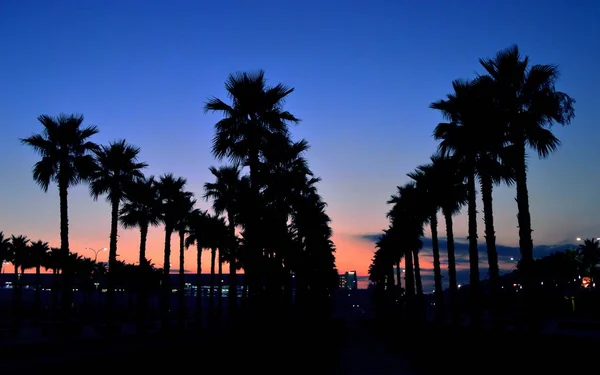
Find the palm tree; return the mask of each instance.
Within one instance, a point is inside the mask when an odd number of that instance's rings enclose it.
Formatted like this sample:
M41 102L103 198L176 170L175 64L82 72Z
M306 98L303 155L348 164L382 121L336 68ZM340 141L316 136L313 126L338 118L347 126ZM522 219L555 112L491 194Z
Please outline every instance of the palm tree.
M176 203L178 211L178 216L175 228L179 236L179 284L178 289L179 305L178 309L179 315L179 327L181 330L185 329L186 308L185 301L185 236L189 231L189 225L196 200L192 199L193 194L189 192L183 192Z
M224 219L221 217L207 214L206 226L207 228L207 236L206 238L208 247L211 251L210 282L209 307L209 314L211 318L214 318L215 310L215 302L216 278L217 273L215 268L218 262L220 262L222 248L228 245L227 235L229 237L229 231ZM218 250L219 259L217 259L217 252Z
M6 262L10 260L10 238L6 238L5 239L4 234L1 230L0 233L0 274L2 274L2 270L4 265L4 262Z
M407 304L409 308L409 318L414 318L412 314L415 310L413 305L416 288L418 306L418 311L422 312L422 299L423 293L420 272L419 255L418 253L422 246L423 225L429 213L422 209L422 195L418 190L415 183L412 182L398 187L398 193L390 198L387 203L394 205L387 215L391 222L393 229L401 240L405 247L404 251L405 267L406 281L405 279Z
M107 298L107 312L110 323L114 301L114 278L110 271L115 266L117 259L117 243L120 203L125 200L127 189L139 178L143 178L142 169L148 165L137 160L141 149L129 144L124 140L119 140L111 143L107 146L103 145L96 152L96 165L91 176L90 185L90 193L96 201L100 195L106 194L106 199L111 205L111 220L109 254L109 268Z
M458 294L458 286L456 269L455 248L453 225L453 216L458 214L467 201L467 192L463 175L460 170L460 161L454 158L448 157L441 155L436 155L432 157L432 163L436 169L438 177L437 181L440 185L438 186L441 193L438 198L440 199L440 205L446 226L446 237L447 249L449 286L452 316L454 324L458 322L457 298Z
M393 243L394 230L389 229L384 231L375 245L376 246L378 255L377 260L381 262L384 269L381 276L383 277L386 283L386 288L389 292L388 294L390 299L395 297L393 292L395 288L394 279L394 264L397 257L394 253L398 250L394 248L397 244ZM397 284L399 289L400 286L400 278L398 278Z
M600 261L600 242L596 239L585 239L583 243L579 245L578 250L585 271L591 278L595 278L597 269L597 265Z
M295 90L280 83L273 86L266 85L265 72L261 70L255 73L236 73L229 76L225 84L226 89L231 100L231 105L217 98L209 99L204 108L206 112L219 112L224 116L215 126L216 133L214 137L212 151L214 156L221 161L225 156L233 162L248 166L250 171L251 200L246 204L252 207L249 211L258 216L258 203L260 187L259 174L261 153L264 149L269 147L270 136L274 134L288 135L289 131L289 124L297 124L300 120L287 111L283 110L283 105L287 96ZM245 237L250 249L257 254L262 253L259 243L259 229L255 227L260 222L256 219L246 222ZM249 289L255 293L261 289L259 279L253 274L251 269L245 269L247 280L255 285Z
M148 176L150 177L138 178L125 189L125 203L123 203L119 213L119 217L121 224L124 228L139 228L140 232L139 264L140 272L144 277L137 280L138 299L137 303L138 315L138 330L143 331L145 328L145 323L148 300L148 282L147 278L152 274L148 271L149 263L146 257L146 250L148 230L150 226L157 226L160 222L160 218L158 193L154 176Z
M21 140L22 144L32 147L42 158L33 168L33 178L46 193L51 182L57 183L60 201L60 218L61 258L66 259L69 253L68 212L68 193L69 187L76 185L83 181L88 179L95 166L95 162L92 153L98 149L97 145L90 141L91 137L98 133L98 128L94 126L82 126L84 119L82 115L71 115L61 114L55 117L44 115L39 116L38 120L44 127L43 132ZM62 301L64 313L70 311L72 289L67 272L63 276Z
M43 264L50 249L48 242L44 242L39 240L30 245L30 255L28 260L31 266L35 268L35 293L34 308L38 317L40 313L41 287L41 268Z
M568 125L574 116L574 100L566 94L556 90L555 84L559 76L558 66L550 65L530 65L528 56L522 57L517 46L515 45L501 51L493 59L480 59L480 63L495 84L496 102L506 128L507 140L515 150L514 166L517 195L519 239L521 254L521 267L525 276L524 282L526 291L533 288L535 284L528 276L527 269L533 266L533 247L531 221L527 183L527 147L532 148L540 158L545 158L556 150L561 143L553 134L550 129L554 123Z
M204 184L205 193L203 198L212 200L212 207L214 212L218 215L226 214L227 218L229 231L231 236L235 238L236 225L237 227L236 216L237 212L241 203L239 202L240 196L241 183L240 170L238 165L224 166L217 168L211 166L209 169L215 178L215 182ZM228 301L230 313L235 310L237 302L236 255L236 244L232 244L231 248L228 251L228 257L230 264L229 291Z
M459 169L465 175L467 183L468 229L470 275L471 311L471 320L476 326L479 322L478 300L479 296L479 257L477 239L476 177L477 169L477 162L481 149L480 144L472 140L484 135L485 131L482 125L487 121L489 102L481 103L481 90L475 82L456 80L452 82L454 93L448 95L446 100L442 100L432 103L430 107L441 111L443 116L451 122L438 124L434 131L434 138L440 141L438 149L443 156L452 156L460 165Z
M52 280L51 297L51 301L52 319L55 320L56 318L56 310L58 303L59 272L62 267L64 267L64 262L61 257L61 249L53 247L46 253L46 256L43 262L43 265L46 271L52 270Z
M30 241L27 237L22 235L18 236L12 235L10 242L10 257L14 267L13 294L13 317L15 325L20 321L21 308L22 288L20 270L24 269L28 257Z
M180 219L180 207L178 203L187 197L191 199L191 193L183 191L188 180L181 177L177 178L170 174L163 174L160 178L156 185L157 186L161 216L160 219L163 223L165 227L164 254L163 277L161 288L161 304L162 328L167 329L169 322L170 290L170 276L171 240L172 234L176 226Z
M434 278L436 306L436 320L443 320L443 292L440 257L438 234L438 222L437 215L441 200L440 197L443 193L440 189L441 185L439 181L440 175L437 169L437 165L431 164L418 166L415 171L408 174L408 176L415 181L418 191L421 195L420 200L424 203L423 208L427 213L426 216L430 226L432 242L432 249L434 272Z
M154 176L151 176L137 179L125 190L125 196L126 200L123 204L119 214L121 225L125 228L140 228L140 239L139 262L140 265L147 263L146 252L147 235L150 226L156 226L159 224L160 214L158 204L158 193Z
M199 327L202 323L202 254L202 250L210 247L208 241L209 235L208 218L208 214L204 211L197 209L191 213L189 221L189 233L184 245L188 248L195 244L197 248L197 267L196 282L197 286L196 301L196 305L197 323Z

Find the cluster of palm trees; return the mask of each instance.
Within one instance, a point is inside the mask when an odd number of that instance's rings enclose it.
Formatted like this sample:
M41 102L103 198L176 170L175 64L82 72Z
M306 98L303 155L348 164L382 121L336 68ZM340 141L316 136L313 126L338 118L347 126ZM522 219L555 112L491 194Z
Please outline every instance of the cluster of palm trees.
M437 125L433 133L434 138L439 141L438 149L430 163L418 167L409 176L411 181L400 187L388 202L392 207L388 214L390 225L381 236L369 271L371 280L382 286L394 286L394 265L398 272L396 276L397 286L401 286L400 261L405 260L405 298L408 305L421 299L423 292L419 264L419 257L425 225L429 225L431 233L434 274L436 315L441 320L445 301L443 292L438 229L438 211L445 220L446 232L450 306L455 305L458 289L456 270L453 225L453 218L466 204L468 217L468 230L471 321L477 325L481 313L478 302L480 298L480 283L476 193L478 184L483 204L484 228L491 296L498 292L500 275L494 228L493 201L493 187L500 184L516 185L520 253L520 266L524 291L528 296L535 291L536 284L530 276L534 261L531 223L527 182L527 160L530 150L543 159L556 150L560 143L550 130L553 124L568 125L574 115L574 100L566 94L556 90L555 83L559 75L558 67L551 65L530 65L528 56L521 56L517 45L501 51L494 58L478 60L486 73L469 80L457 80L452 83L453 92L445 99L434 102L429 107L440 112L447 121Z
M263 70L252 73L238 73L230 75L225 84L230 103L212 97L205 105L204 110L221 113L223 117L215 126L212 151L217 160L227 159L230 163L220 167L209 167L216 180L205 184L202 198L212 201L213 215L196 207L196 195L186 189L186 179L168 173L157 177L143 175L147 164L139 160L140 149L121 139L106 145L97 145L91 138L99 132L97 126L84 126L82 115L39 116L44 131L20 141L34 149L42 158L33 167L33 178L45 192L51 183L57 183L60 199L60 249L53 253L61 267L61 297L63 313L67 315L71 305L73 274L69 259L68 194L70 187L83 182L88 183L91 196L96 200L103 195L111 206L111 218L107 281L107 316L112 320L116 279L112 271L117 264L119 223L126 228L138 228L140 232L139 267L150 267L146 254L146 240L149 227L163 224L165 234L160 303L163 326L168 324L170 308L171 238L174 233L178 236L179 267L180 321L185 320L184 289L185 249L195 245L197 250L198 287L200 283L202 249L210 249L212 275L217 262L220 271L224 261L230 264L230 291L237 291L237 270L244 269L244 301L253 306L313 306L328 301L332 290L338 284L331 230L325 204L315 188L320 179L313 175L304 156L309 147L305 140L293 141L289 127L300 120L283 108L284 99L294 90L282 84L267 86ZM140 311L144 310L148 294L141 282L138 288ZM229 293L229 306L232 312L237 309L236 293Z
M0 232L0 274L5 272L4 265L12 264L13 276L9 282L13 292L13 308L12 315L17 318L28 316L36 318L44 318L44 312L56 310L59 293L57 286L61 272L67 267L70 271L72 282L71 287L76 290L87 293L98 291L100 285L105 283L105 279L108 273L107 265L94 259L71 252L65 261L60 258L60 248L50 247L48 243L41 240L33 241L23 235L13 235L9 237ZM128 264L122 261L117 261L113 266L112 272L116 277L119 288L126 288L131 290L130 286L137 284L141 269L140 265ZM34 295L33 304L33 309L28 310L22 308L23 287L27 284L24 280L24 275L27 270L34 270L35 277L28 287L32 287ZM149 284L149 287L157 285L156 280L160 273L159 269L152 268L147 274L144 281ZM50 290L52 296L50 309L43 308L41 292L45 289ZM52 285L42 282L42 269L52 272Z

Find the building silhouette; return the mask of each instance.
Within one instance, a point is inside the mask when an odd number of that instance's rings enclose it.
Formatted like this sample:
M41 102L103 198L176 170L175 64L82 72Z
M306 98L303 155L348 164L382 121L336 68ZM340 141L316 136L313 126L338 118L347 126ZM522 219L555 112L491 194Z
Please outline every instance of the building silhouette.
M344 274L340 275L339 283L339 287L340 289L349 290L357 290L358 288L358 277L356 271L349 271Z

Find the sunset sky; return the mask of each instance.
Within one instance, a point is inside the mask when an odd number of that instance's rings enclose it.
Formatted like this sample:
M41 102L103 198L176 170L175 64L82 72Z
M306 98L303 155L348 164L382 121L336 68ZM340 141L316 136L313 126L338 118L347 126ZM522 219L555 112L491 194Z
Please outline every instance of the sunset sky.
M58 195L55 186L45 195L32 180L31 169L39 157L17 140L42 130L36 118L39 114L84 113L87 124L99 125L101 132L95 139L99 144L122 138L142 148L141 159L149 164L147 174L171 173L188 178L189 190L201 196L203 183L212 179L207 167L220 164L210 154L210 144L217 115L203 114L203 103L211 96L225 98L223 82L231 72L264 68L270 83L282 82L296 88L285 107L303 121L292 131L296 140L304 136L312 145L307 157L314 172L323 179L319 190L329 205L340 271L354 270L365 276L374 250L372 237L386 227L386 201L414 167L426 162L437 146L430 134L442 117L427 106L450 92L452 79L473 77L480 69L477 58L488 57L515 42L534 62L559 64L563 75L557 87L577 99L576 118L571 127L555 129L564 146L548 160L531 159L529 182L535 245L553 245L573 243L576 237L600 237L597 160L600 156L598 116L600 77L600 2L593 0L570 2L558 0L538 1L356 1L352 0L258 1L45 1L9 0L0 2L0 125L2 132L0 139L0 229L6 234L21 234L59 246ZM105 200L92 201L85 185L69 191L71 250L87 256L94 256L86 247L108 247L109 207ZM501 187L495 192L496 231L505 270L518 242L514 188ZM121 229L118 249L121 260L136 260L140 232ZM163 227L150 231L148 257L162 267ZM466 215L455 218L457 240L466 241ZM431 268L430 256L425 248L422 257L424 272ZM194 251L188 251L189 270L194 272Z

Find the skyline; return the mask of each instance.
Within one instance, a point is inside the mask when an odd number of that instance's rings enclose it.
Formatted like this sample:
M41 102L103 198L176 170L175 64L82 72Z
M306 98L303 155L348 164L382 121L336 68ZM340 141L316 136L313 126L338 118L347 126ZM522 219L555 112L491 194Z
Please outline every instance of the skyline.
M365 8L351 0L342 8L326 3L315 13L309 10L265 6L266 10L255 10L240 2L237 6L245 16L237 18L237 27L251 27L252 15L268 17L287 12L296 28L274 36L267 27L256 32L290 49L279 52L264 46L251 50L244 38L236 39L234 30L209 40L202 37L217 21L196 24L193 13L201 8L189 1L176 8L131 1L122 6L110 1L86 6L67 1L51 4L33 1L37 6L32 10L16 3L1 4L0 41L8 47L7 69L0 73L0 101L5 133L0 142L0 167L10 178L0 188L0 231L58 244L58 193L53 185L45 195L31 179L31 168L38 157L17 141L42 129L35 119L41 113L80 112L86 116L85 123L98 125L101 133L93 139L102 145L120 137L141 148L141 160L148 163L147 174L171 173L188 178L188 189L201 197L203 183L212 180L207 167L220 164L210 154L210 144L217 115L203 114L202 105L211 96L225 98L223 83L230 72L264 68L270 83L282 82L296 88L285 108L303 120L293 131L295 139L305 137L312 146L307 155L312 170L323 179L318 189L329 205L339 273L354 270L365 276L375 244L364 236L379 232L387 226L385 202L415 166L426 162L437 146L430 135L441 117L427 106L450 92L452 79L468 78L481 71L476 61L516 42L534 63L559 63L563 75L556 86L576 99L576 116L571 126L553 130L563 144L556 154L541 162L532 157L529 176L534 245L569 244L577 237L599 237L600 229L594 191L597 181L591 161L600 156L596 144L600 130L593 127L594 89L600 82L594 67L600 59L600 53L588 39L600 33L593 21L600 13L600 4L585 0L572 7L559 0L540 10L530 3L511 14L515 2L480 4L468 1L460 8L438 1L434 7L413 3ZM94 203L83 185L70 190L70 228L71 250L90 257L85 247L108 248L109 206L101 199ZM515 188L500 187L495 190L494 203L498 243L510 247L517 244ZM119 229L119 251L122 260L135 261L139 239L139 231ZM148 257L161 267L163 234L161 227L151 229L148 239ZM466 238L466 214L454 218L457 241ZM54 44L68 45L76 60L49 46ZM61 15L74 21L67 26L47 24ZM423 270L432 268L426 249L421 257ZM485 251L482 220L479 216L480 252ZM203 13L218 14L220 6L202 7ZM451 20L459 15L469 20L457 27ZM219 56L206 63L203 48ZM471 31L485 27L490 32L486 38ZM405 30L393 30L391 22L407 26ZM194 251L188 251L189 266L193 266ZM337 28L352 24L346 35ZM206 209L209 203L200 201L199 207ZM152 28L160 20L164 28ZM502 21L489 20L490 13ZM397 51L388 47L397 42Z

